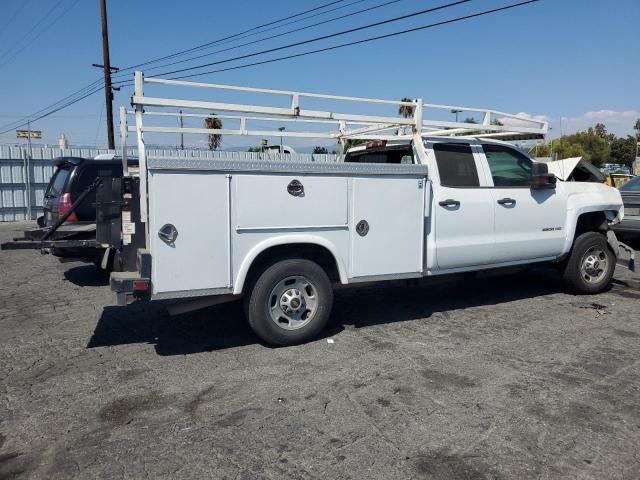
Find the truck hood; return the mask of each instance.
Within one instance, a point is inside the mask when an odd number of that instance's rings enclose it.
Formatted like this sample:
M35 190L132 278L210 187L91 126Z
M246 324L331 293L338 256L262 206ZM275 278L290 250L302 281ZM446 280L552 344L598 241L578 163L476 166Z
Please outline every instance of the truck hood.
M575 170L579 170L579 179L573 179L577 181L585 181L601 183L604 182L605 178L603 174L595 167L590 163L582 160L582 157L572 157L570 158L548 162L547 163L549 173L553 173L558 178L563 181L570 179Z

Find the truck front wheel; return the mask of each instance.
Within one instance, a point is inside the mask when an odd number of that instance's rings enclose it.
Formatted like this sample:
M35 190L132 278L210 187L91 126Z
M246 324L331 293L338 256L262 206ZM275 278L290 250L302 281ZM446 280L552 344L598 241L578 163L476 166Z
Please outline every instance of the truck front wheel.
M316 337L326 325L332 308L333 294L330 280L324 270L314 262L304 259L286 259L273 264L262 272L246 297L246 311L250 326L261 339L272 345L285 346L303 343Z
M613 275L616 263L615 257L608 244L605 236L595 232L586 232L576 238L570 255L563 266L563 279L566 285L571 291L581 294L593 294L602 292L609 284Z

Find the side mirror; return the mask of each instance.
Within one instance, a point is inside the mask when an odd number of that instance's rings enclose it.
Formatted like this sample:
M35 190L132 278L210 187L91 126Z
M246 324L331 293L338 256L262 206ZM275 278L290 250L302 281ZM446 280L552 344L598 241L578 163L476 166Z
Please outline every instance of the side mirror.
M545 163L537 162L532 163L532 177L530 185L532 189L551 189L556 187L557 177L553 174L548 173L548 167Z

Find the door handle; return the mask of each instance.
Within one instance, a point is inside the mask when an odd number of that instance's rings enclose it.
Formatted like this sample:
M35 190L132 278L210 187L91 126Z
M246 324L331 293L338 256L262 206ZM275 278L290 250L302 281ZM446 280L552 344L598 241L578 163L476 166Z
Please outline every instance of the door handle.
M158 232L159 238L168 245L173 246L176 239L177 239L178 233L176 227L172 224L165 224Z
M501 205L514 205L516 204L516 200L511 198L503 198L497 201L497 203Z
M439 202L439 205L444 207L459 206L460 206L460 201L452 199L447 199Z
M288 193L293 196L299 197L304 196L304 186L299 180L295 179L288 184L287 189Z

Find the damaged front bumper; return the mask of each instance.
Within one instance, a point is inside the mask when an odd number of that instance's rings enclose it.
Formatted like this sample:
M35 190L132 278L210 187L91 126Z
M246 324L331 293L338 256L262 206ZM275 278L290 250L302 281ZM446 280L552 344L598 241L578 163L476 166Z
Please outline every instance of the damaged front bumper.
M634 272L635 272L635 252L633 248L619 241L613 230L607 230L607 240L612 250L616 256L616 261L617 265L623 266Z

